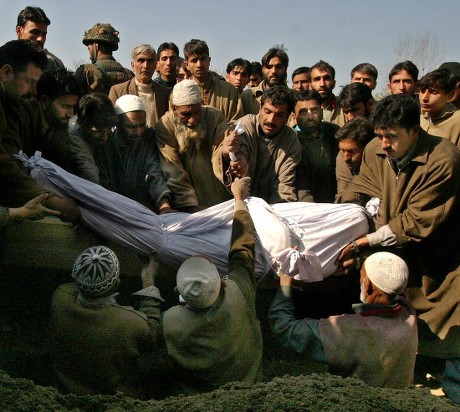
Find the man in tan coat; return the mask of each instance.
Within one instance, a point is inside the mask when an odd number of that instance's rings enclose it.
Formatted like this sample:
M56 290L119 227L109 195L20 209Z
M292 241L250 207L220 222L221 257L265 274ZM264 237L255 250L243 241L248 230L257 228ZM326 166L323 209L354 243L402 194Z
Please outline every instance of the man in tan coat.
M437 69L427 74L420 79L419 84L419 95L421 110L421 116L420 120L421 126L428 133L448 139L460 149L460 112L450 101L454 93L456 82L455 76L446 69Z
M186 60L185 64L192 75L193 80L198 84L204 104L214 107L222 112L228 124L234 124L243 114L243 110L238 90L230 84L224 80L219 78L216 74L209 71L211 59L208 46L204 41L196 39L192 39L184 45L184 55Z
M263 81L258 84L258 86L242 91L241 98L243 106L244 114L258 114L261 104L261 99L264 92L273 86L280 85L286 85L287 74L287 70L289 63L289 57L282 46L276 46L269 49L261 59L262 67Z
M128 94L139 96L143 100L146 111L147 127L154 127L158 121L169 109L169 100L170 90L158 82L154 82L152 79L157 62L156 52L152 46L147 44L142 44L133 49L131 55L132 59L131 66L135 74L134 78L122 83L112 86L109 93L109 97L113 104L122 96Z
M446 359L446 369L443 381L443 389L452 400L460 401L460 253L460 152L449 140L429 135L420 128L420 115L417 103L410 95L389 95L378 103L371 118L375 133L377 137L366 146L359 173L342 195L342 202L358 202L362 204L373 198L374 205L379 205L373 217L376 231L352 242L341 251L337 262L345 269L359 265L359 249L383 247L393 249L394 253L403 254L410 273L406 296L410 300L417 312L419 324L419 353Z
M249 164L249 175L252 179L251 188L251 194L262 198L269 203L274 203L290 201L298 201L295 187L296 169L301 160L302 154L302 149L295 131L286 124L293 105L290 90L285 86L280 85L272 87L263 93L261 105L258 115L249 114L240 119L239 126L242 130L241 139L241 150Z
M157 145L160 151L161 166L167 182L173 196L172 201L174 209L187 212L194 212L203 207L211 206L230 199L231 195L226 187L231 181L227 180L225 173L232 164L238 168L238 162L230 162L229 151L237 153L240 146L232 146L236 136L235 132L227 132L227 122L221 111L209 106L203 106L199 87L194 80L183 80L174 87L172 98L172 110L167 112L156 125Z

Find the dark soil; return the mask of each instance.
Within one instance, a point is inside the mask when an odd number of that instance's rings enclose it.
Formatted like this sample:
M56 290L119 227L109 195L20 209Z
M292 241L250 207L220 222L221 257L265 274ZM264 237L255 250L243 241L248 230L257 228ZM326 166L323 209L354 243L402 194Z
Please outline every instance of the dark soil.
M51 295L59 284L70 281L70 268L46 270L41 267L29 267L25 264L15 268L4 264L9 258L4 255L0 257L0 411L188 411L430 411L449 411L460 410L447 400L431 395L428 389L438 387L444 363L436 359L419 358L416 370L416 385L406 390L395 390L370 387L354 377L345 379L328 374L324 365L309 361L298 355L285 353L272 336L267 325L266 315L275 290L271 287L259 289L257 307L264 334L264 367L265 381L255 385L229 384L214 392L190 397L179 397L162 400L141 401L125 398L121 393L114 396L80 396L59 394L52 386L51 370L45 348ZM165 308L176 301L173 291L175 272L168 267L161 267L157 283L166 301ZM120 297L121 303L129 303L129 295L140 286L138 277L132 275L139 273L139 264L125 269ZM428 381L425 377L427 372L433 377Z

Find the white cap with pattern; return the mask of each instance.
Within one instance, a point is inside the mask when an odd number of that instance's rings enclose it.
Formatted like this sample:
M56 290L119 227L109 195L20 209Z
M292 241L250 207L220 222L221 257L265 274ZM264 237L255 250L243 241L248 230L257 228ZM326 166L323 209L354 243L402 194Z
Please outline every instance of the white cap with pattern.
M201 103L201 95L200 90L197 84L194 80L189 79L185 79L174 86L172 94L172 99L174 106L178 107L181 106L189 106L195 104Z
M402 294L407 285L408 281L409 272L406 262L398 256L392 253L386 252L377 252L368 257L365 261L364 264L367 276L375 286L376 286L382 291L388 294Z
M117 115L123 114L128 112L139 111L145 111L145 106L143 100L139 96L127 94L120 97L116 100L114 107Z
M84 296L94 298L103 296L117 284L119 279L120 270L118 258L112 250L104 246L94 246L87 249L77 257L73 267L72 275L79 290Z

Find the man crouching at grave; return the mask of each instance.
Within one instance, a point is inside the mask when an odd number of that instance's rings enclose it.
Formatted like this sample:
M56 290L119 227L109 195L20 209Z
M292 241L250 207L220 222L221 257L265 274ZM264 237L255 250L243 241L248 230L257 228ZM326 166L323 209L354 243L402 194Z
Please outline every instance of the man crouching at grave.
M261 377L262 350L263 346L260 324L256 316L255 303L256 287L254 273L254 261L255 247L253 223L244 200L249 192L249 177L234 181L231 187L235 200L231 247L229 253L229 275L222 281L215 265L205 256L194 256L186 260L179 269L176 280L181 304L173 307L163 313L162 330L168 353L175 365L174 380L182 393L188 394L213 390L228 382L239 381L252 384Z
M159 304L162 299L157 288L153 285L158 265L153 259L150 266L142 271L142 289L134 294L139 300L139 311L129 306L120 306L116 300L120 279L119 261L113 251L104 246L95 246L87 249L77 259L71 272L75 282L62 285L55 291L51 304L50 331L50 350L57 386L62 391L79 395L94 394L115 394L119 391L130 397L143 398L146 386L152 384L152 372L159 329L158 321L160 314Z
M401 296L407 284L409 273L407 265L400 257L388 252L376 252L366 259L360 273L361 292L360 297L362 304L353 304L354 314L346 314L318 320L309 318L299 319L294 318L294 306L291 299L291 289L294 285L291 277L281 274L279 289L268 314L272 324L273 331L284 347L305 355L314 360L327 363L332 373L346 376L355 375L371 386L402 388L409 386L413 382L417 343L417 326L415 312L408 301Z

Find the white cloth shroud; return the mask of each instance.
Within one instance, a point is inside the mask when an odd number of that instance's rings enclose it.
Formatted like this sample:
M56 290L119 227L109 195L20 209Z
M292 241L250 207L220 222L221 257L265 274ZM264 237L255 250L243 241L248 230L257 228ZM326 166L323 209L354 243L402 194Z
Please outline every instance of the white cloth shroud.
M230 248L234 202L230 200L193 214L177 213L158 215L139 203L65 171L53 163L41 158L41 153L37 152L31 159L21 153L16 155L31 172L32 176L48 190L60 195L73 198L78 202L83 222L96 232L110 240L145 255L156 252L160 260L176 268L188 257L196 255L207 255L213 260L222 276L227 275L228 253ZM297 202L269 205L261 198L249 197L246 201L256 229L256 248L255 271L259 279L272 272L272 264L283 255L289 260L294 256L290 249L296 245L299 253L306 252L304 256L316 256L321 266L321 274L316 271L308 281L315 281L328 276L336 271L335 259L345 245L368 232L369 228L365 208L352 204L323 204ZM302 271L302 277L312 271L312 261L307 259L307 265Z

